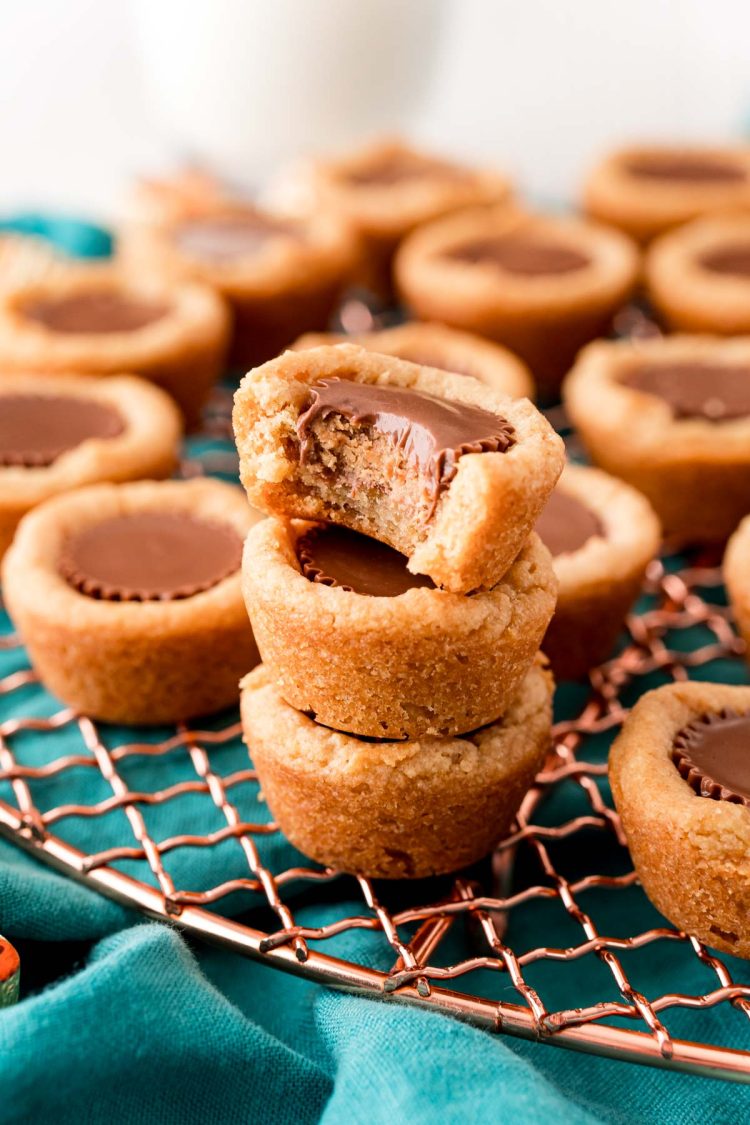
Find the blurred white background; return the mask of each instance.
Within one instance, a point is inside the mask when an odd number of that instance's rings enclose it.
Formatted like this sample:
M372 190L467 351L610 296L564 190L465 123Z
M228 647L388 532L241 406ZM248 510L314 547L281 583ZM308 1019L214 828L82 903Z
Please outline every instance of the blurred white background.
M720 139L745 132L750 125L750 6L746 0L522 0L174 0L0 0L0 212L39 206L105 218L115 211L130 176L164 168L184 154L211 160L227 175L250 182L264 178L279 159L345 144L361 131L402 130L436 146L508 168L535 197L561 200L573 194L581 172L601 148L628 137Z

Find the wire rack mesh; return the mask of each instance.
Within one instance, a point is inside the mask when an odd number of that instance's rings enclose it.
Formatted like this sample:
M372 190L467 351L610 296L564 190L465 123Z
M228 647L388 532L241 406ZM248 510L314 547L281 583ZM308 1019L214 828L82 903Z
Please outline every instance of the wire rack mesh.
M59 707L39 686L7 618L0 617L0 832L42 860L105 895L201 937L273 966L384 1000L432 1008L499 1032L618 1058L750 1081L750 968L668 925L647 903L631 865L606 781L606 748L641 690L669 680L742 678L741 643L733 630L716 557L665 558L653 562L618 656L593 672L589 684L559 691L559 713L547 762L518 813L515 829L487 862L457 876L414 883L378 884L310 864L282 839L270 818L241 738L237 713L222 715L198 729L184 725L145 734L107 726ZM236 476L236 463L229 439L229 394L224 391L211 403L200 442L189 447L181 473Z

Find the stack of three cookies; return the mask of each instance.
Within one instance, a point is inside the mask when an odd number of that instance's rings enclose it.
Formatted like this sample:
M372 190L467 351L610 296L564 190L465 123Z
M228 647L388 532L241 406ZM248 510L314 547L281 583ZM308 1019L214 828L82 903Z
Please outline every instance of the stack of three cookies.
M243 592L263 662L241 684L244 734L272 813L291 842L320 863L372 877L420 877L458 869L488 853L507 829L548 751L553 681L537 651L555 607L556 583L549 553L531 530L562 469L563 443L529 401L505 398L474 380L365 351L349 344L284 355L249 373L236 395L234 421L242 480L252 504L270 514L247 537L243 562Z

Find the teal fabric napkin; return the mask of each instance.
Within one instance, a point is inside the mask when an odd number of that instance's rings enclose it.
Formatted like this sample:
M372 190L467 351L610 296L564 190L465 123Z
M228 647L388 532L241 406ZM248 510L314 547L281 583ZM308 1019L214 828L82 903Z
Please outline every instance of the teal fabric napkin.
M636 1066L498 1036L433 1013L339 993L220 949L190 941L166 924L144 922L140 916L55 873L11 845L0 840L0 930L18 947L22 960L22 1001L0 1012L0 1121L73 1123L340 1122L472 1122L484 1117L515 1122L735 1122L748 1116L750 1096L742 1086ZM634 986L650 997L673 991L700 993L716 985L709 971L679 944L663 942L622 957ZM618 997L609 972L594 956L559 965L540 962L527 973L550 1009ZM178 887L199 889L248 872L240 847L230 839L214 850L182 848L169 854L167 866ZM582 934L557 901L545 900L513 912L508 940L515 950L579 943ZM634 888L613 893L590 891L579 897L604 934L626 936L662 922L641 891ZM672 1034L750 1050L750 1026L743 1014L724 1004L705 1013L675 1009L663 1016ZM308 887L284 892L298 922L315 926L367 910L353 880L344 878L312 895ZM186 829L206 834L224 823L207 794L192 794L144 810L149 830L157 840ZM554 863L572 878L582 871L618 872L628 863L608 833L592 830L555 845ZM43 810L74 800L93 804L112 793L96 770L82 769L31 783L35 801ZM195 775L183 750L159 757L129 756L120 766L130 788L158 789ZM123 812L95 818L70 817L59 826L67 838L89 852L134 841ZM28 732L11 737L17 760L33 766L83 747L75 725L50 734ZM352 929L318 948L383 970L395 959L382 934ZM0 723L19 715L51 715L60 705L36 685L0 694ZM573 783L559 786L536 818L550 824L590 811L581 790ZM257 896L243 894L224 899L218 907L260 928L275 924ZM454 985L496 999L518 1000L506 974L484 972ZM274 872L305 861L277 834L257 839L263 862ZM236 739L209 749L213 768L224 775L247 765L247 752ZM255 785L246 784L231 793L243 818L257 822L269 818ZM472 952L471 937L458 923L440 951L441 964L460 960ZM700 678L748 682L740 664L718 661L696 670ZM440 895L440 883L381 891L395 907L421 894L428 901ZM0 651L0 680L28 666L24 650ZM573 715L581 704L581 689L559 691L558 715ZM101 733L110 748L133 740L134 731L102 726ZM604 761L609 740L602 735L586 743L586 760ZM528 855L520 854L518 879L539 879ZM145 863L129 860L120 868L153 882ZM739 981L750 979L748 965L724 958ZM201 723L203 730L225 724L233 715ZM701 641L699 634L673 638L676 644ZM12 803L10 787L2 784L0 798ZM145 731L147 742L165 734ZM0 634L10 628L0 617ZM193 455L206 448L193 442Z

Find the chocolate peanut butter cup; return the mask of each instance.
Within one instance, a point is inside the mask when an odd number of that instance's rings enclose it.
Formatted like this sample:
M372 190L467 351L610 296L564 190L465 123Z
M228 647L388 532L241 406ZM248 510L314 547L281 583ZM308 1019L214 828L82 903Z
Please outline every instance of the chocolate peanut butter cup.
M579 349L596 336L606 335L617 312L635 290L639 265L637 248L620 232L575 218L523 214L503 208L475 208L421 227L406 239L398 252L395 267L398 289L404 302L420 320L438 320L452 327L483 336L516 352L532 371L541 398L552 399Z
M687 681L666 685L642 695L630 713L609 754L609 775L613 796L639 881L656 908L678 929L711 947L750 959L750 691L748 687L711 682Z
M379 541L335 525L325 525L308 532L297 541L297 554L305 577L314 582L339 587L346 591L374 597L395 597L411 589L422 587L434 588L434 584L427 576L411 574L408 570L406 557Z
M235 397L234 424L242 481L253 504L271 514L340 525L378 540L406 556L409 572L427 575L437 585L459 594L493 586L502 578L530 531L562 465L562 443L529 401L503 398L472 378L423 367L345 344L287 353L246 376Z
M70 585L89 597L110 601L171 601L191 597L214 586L239 569L242 551L242 540L231 526L184 513L148 511L113 517L91 525L70 537L64 544L59 563L60 572Z
M613 656L626 616L640 591L646 569L660 546L660 524L645 498L624 483L590 467L568 464L534 528L551 554L559 588L555 613L542 643L542 649L549 658L557 681L584 679L590 671Z
M601 521L592 509L572 495L567 493L558 487L552 494L535 525L535 530L554 557L563 554L569 554L582 548L592 537L604 535L604 529Z
M434 511L439 495L456 475L459 457L471 453L506 452L515 442L512 424L487 410L465 403L448 401L415 389L359 383L339 378L330 378L311 384L311 402L297 421L301 463L315 459L316 424L334 416L351 424L353 428L364 427L387 438L403 456L405 461L420 473L430 499L429 516Z
M750 279L750 241L744 244L726 245L707 251L699 257L699 263L706 270L722 275Z
M574 248L552 240L528 235L516 234L500 238L473 241L450 251L448 256L454 260L473 265L489 265L512 274L531 278L540 276L565 274L585 268L590 262L589 257Z
M72 265L39 281L22 285L0 294L0 370L8 372L44 372L50 374L74 374L102 378L128 373L147 379L167 391L177 403L189 425L195 424L208 393L223 369L230 319L221 299L209 287L161 279L147 270L124 272L118 265Z
M119 241L121 256L130 269L164 281L187 280L205 283L219 294L231 313L230 366L245 370L282 352L301 333L325 328L356 266L360 249L355 235L347 223L326 209L295 217L217 198L198 209L194 214L165 216L156 221L133 223L122 229Z
M120 435L124 429L123 419L113 404L104 401L70 395L3 393L0 386L0 466L45 467L51 465L63 454L90 438L107 439Z
M326 727L287 703L274 682L272 671L264 665L245 677L240 688L243 734L274 818L290 842L312 859L340 870L377 878L421 878L461 868L490 852L509 829L522 800L544 760L549 747L552 687L551 677L541 662L532 665L502 720L466 734L405 740L365 739Z
M680 774L700 796L750 806L750 711L740 713L724 707L720 712L705 714L694 720L680 731L675 738L672 750L673 760Z
M747 179L747 169L730 159L716 156L709 152L654 152L640 154L624 161L622 165L628 174L638 179L696 184L733 183Z
M750 146L665 145L628 147L611 153L591 171L584 186L583 199L585 211L593 217L618 227L643 245L697 217L734 209L746 209L750 203Z
M550 556L533 534L502 580L492 590L480 590L468 596L437 589L429 579L409 574L404 557L383 544L336 525L317 526L272 518L261 521L246 538L242 569L244 598L261 655L283 698L300 711L314 714L317 724L369 738L402 739L427 735L441 737L477 729L505 713L533 659L554 609L555 585Z
M20 306L21 315L53 332L74 335L102 335L134 332L146 328L168 315L169 307L165 301L146 300L124 292L113 289L87 292L85 290L71 294L39 299Z
M750 334L750 198L742 214L705 216L661 236L652 246L645 261L645 281L651 303L662 321L672 330L725 336Z
M706 361L645 363L628 370L623 377L623 384L644 393L658 397L668 404L676 418L688 419L699 418L713 422L741 419L750 416L750 364L736 365Z
M92 485L49 500L23 519L3 565L3 593L11 618L22 635L35 670L45 687L69 707L104 722L151 725L175 722L221 709L237 701L239 680L259 659L242 597L240 566L242 541L257 517L237 487L206 478L193 480Z
M703 217L666 234L655 241L646 258L645 280L650 300L661 320L672 330L727 336L750 334L750 199L741 213Z
M21 518L35 506L63 492L102 481L124 481L144 478L159 479L170 475L176 464L182 427L178 409L166 393L135 376L114 376L104 381L81 375L4 373L0 377L0 557L6 552Z
M567 412L593 462L646 494L672 545L724 542L750 509L750 346L747 339L722 340L716 337L673 334L652 340L597 342L582 351L563 388Z

